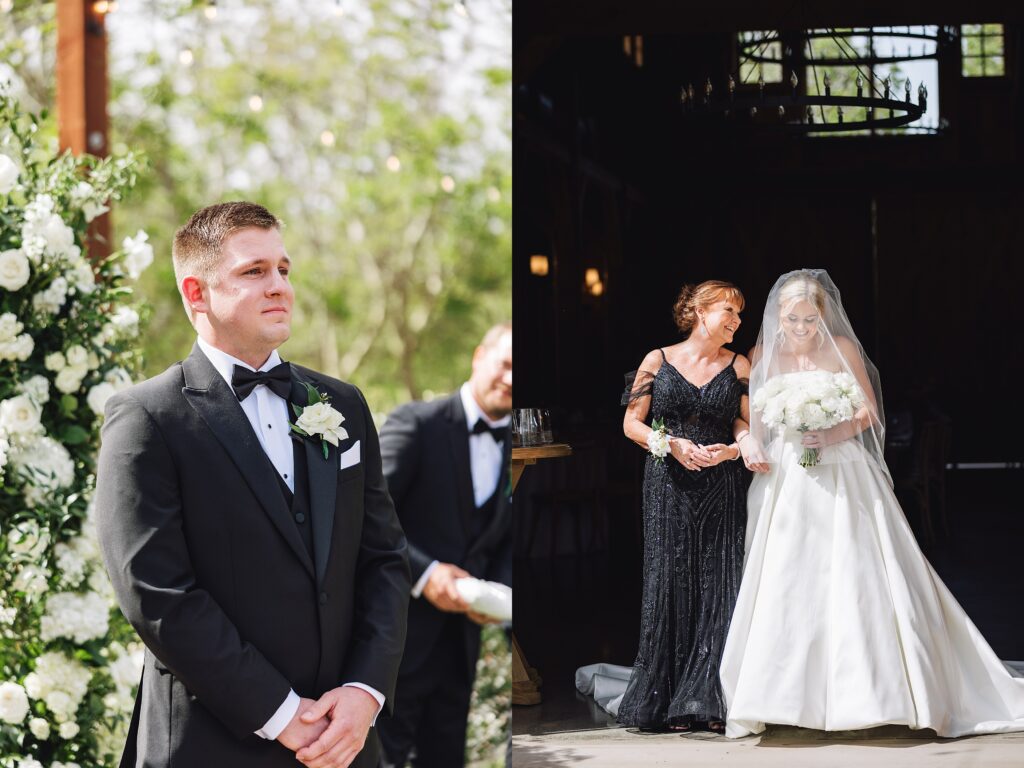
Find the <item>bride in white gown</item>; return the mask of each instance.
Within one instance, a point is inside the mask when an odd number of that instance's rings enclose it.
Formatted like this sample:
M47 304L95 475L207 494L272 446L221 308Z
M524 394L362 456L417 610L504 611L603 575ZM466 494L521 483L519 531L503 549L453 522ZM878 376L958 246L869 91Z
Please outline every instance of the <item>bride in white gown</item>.
M752 434L740 440L748 466L768 470L756 475L749 489L746 552L743 578L724 650L720 676L728 710L726 736L738 737L763 731L767 722L823 730L863 729L884 724L903 724L915 729L930 728L945 737L1024 730L1024 681L1010 674L921 553L896 499L883 457L884 425L877 373L854 336L835 286L823 270L802 270L781 276L769 296L751 372Z

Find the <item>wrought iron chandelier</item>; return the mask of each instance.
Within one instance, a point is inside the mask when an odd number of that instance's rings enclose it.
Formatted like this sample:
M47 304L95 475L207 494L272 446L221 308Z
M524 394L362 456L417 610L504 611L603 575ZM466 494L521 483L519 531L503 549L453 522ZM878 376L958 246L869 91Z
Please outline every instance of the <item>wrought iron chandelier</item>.
M784 56L771 55L772 42L783 43L777 31L747 40L740 46L739 69L749 62L758 68L757 92L737 88L745 82L732 73L717 88L709 76L705 81L700 95L691 83L681 89L680 99L686 114L721 114L756 125L806 133L895 128L908 125L920 119L927 109L928 90L923 82L918 84L914 101L909 76L903 83L902 94L897 93L889 76L878 78L874 72L875 66L934 58L949 34L938 28L937 32L890 28L838 32L834 29L809 29L802 32L807 57L795 58L787 47ZM893 44L889 56L875 54L874 41L878 39L919 39L924 41L917 56L908 47L906 55L898 54ZM855 94L833 93L832 83L827 66L856 69ZM762 69L766 65L790 66L789 88L767 88ZM840 55L813 57L813 40L832 39ZM808 86L812 78L817 92L813 95L801 89L795 66L808 66ZM870 51L866 54L856 51L846 39L854 36L871 37ZM835 120L827 120L826 108L835 108ZM864 117L848 120L855 110Z

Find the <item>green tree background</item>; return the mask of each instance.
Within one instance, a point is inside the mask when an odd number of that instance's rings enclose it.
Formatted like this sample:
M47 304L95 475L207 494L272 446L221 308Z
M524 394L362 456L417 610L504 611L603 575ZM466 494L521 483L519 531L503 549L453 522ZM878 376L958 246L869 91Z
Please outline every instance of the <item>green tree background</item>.
M145 227L158 257L137 288L148 309L142 349L147 376L186 356L195 338L176 292L170 258L172 234L198 207L223 200L248 199L263 203L283 219L297 294L292 337L281 352L287 358L352 382L364 391L378 421L397 404L454 390L467 377L473 349L489 325L511 318L511 0L392 0L318 0L221 0L217 5L180 0L125 1L107 20L110 61L110 144L114 153L141 152L149 163L131 200L114 211L115 242ZM52 2L1 0L0 75L31 109L52 109L55 102L55 8ZM468 759L481 764L503 762L509 707L509 658L503 636L491 629L474 702ZM56 123L52 111L42 130L56 141Z

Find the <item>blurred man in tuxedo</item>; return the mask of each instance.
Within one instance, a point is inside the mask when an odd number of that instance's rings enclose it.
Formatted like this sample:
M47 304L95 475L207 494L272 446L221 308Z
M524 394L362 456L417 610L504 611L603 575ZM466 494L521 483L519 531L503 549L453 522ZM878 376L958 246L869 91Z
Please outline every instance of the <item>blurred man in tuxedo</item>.
M408 621L408 635L400 671L393 717L381 719L380 728L386 765L404 766L411 755L416 767L441 768L463 765L468 712L480 644L480 627L492 620L473 612L457 591L455 579L470 576L512 585L512 528L509 465L511 446L509 425L512 402L512 324L491 327L475 350L469 380L455 393L432 401L407 403L394 411L382 427L380 438L384 473L408 542L413 585Z

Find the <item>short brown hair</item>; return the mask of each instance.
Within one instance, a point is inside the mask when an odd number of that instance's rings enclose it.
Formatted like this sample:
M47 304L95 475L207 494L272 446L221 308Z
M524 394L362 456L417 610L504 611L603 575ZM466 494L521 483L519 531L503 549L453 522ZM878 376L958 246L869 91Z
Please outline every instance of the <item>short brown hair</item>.
M215 272L220 260L223 244L230 235L243 229L254 228L268 230L281 228L281 221L262 205L245 201L234 201L207 206L195 212L175 234L172 249L172 259L176 282L181 290L181 280L188 275L196 275L208 281ZM183 295L182 300L190 320L194 322L193 312Z
M715 302L724 299L736 301L739 305L737 309L742 311L745 301L742 292L733 284L725 281L709 280L695 286L687 284L683 286L674 305L673 314L677 326L684 336L688 336L697 322L697 309L706 307Z
M246 228L271 229L280 229L282 223L262 205L244 201L235 201L208 206L196 211L176 233L173 241L172 256L176 280L180 281L185 275L192 274L208 277L216 270L224 241L235 232Z

